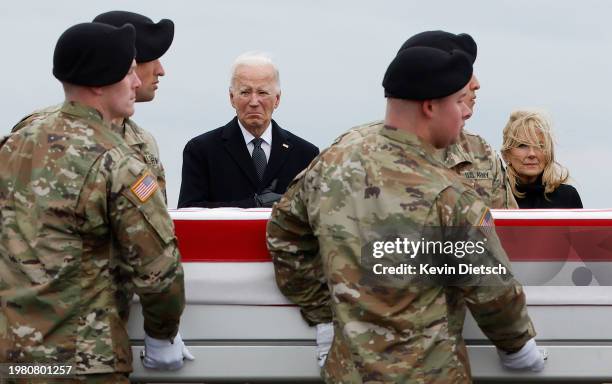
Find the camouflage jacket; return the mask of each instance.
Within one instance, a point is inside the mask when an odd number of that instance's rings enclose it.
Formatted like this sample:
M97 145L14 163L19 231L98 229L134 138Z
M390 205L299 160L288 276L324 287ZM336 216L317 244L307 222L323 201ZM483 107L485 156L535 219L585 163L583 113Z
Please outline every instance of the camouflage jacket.
M373 277L368 267L368 257L361 255L365 245L394 231L412 230L430 226L478 226L487 221L490 253L507 267L509 262L496 236L488 208L471 189L465 187L458 176L444 167L431 148L411 134L374 124L349 131L316 158L305 171L298 175L284 196L274 208L267 229L267 243L273 259L278 287L289 299L301 307L304 318L311 324L334 321L335 337L323 374L327 383L470 383L471 375L462 330L467 306L483 331L496 346L507 351L516 351L535 334L526 306L524 293L519 283L512 279L503 285L479 286L417 285Z
M160 189L167 206L166 183L165 172L162 164L160 160L159 151L156 141L152 134L139 126L132 120L128 118L124 122L124 133L123 135L128 145L139 154L157 178Z
M126 323L133 292L141 296L146 334L156 338L171 338L176 334L185 300L183 274L172 223L155 177L147 165L101 117L94 109L75 103L65 103L59 110L46 114L29 116L22 124L22 128L3 139L0 149L0 305L0 362L53 362L76 365L76 374L88 374L131 371L132 359Z
M462 177L465 184L474 189L490 208L497 209L518 209L517 203L513 195L501 161L497 154L483 138L464 129L461 133L457 142L442 151L443 161L447 167L453 170Z
M166 183L165 172L160 159L158 146L155 139L152 134L139 126L133 120L126 118L122 127L112 126L116 131L121 134L129 146L137 152L141 158L149 167L149 168L157 178L160 189L167 205ZM25 117L12 128L13 133L24 127L31 119L35 118L40 119L49 114L58 112L61 108L63 104L59 104L36 111Z
M435 152L447 168L451 169L461 176L464 184L475 190L488 207L494 209L518 209L518 205L513 195L500 158L487 142L480 136L463 129L457 142L445 149ZM365 125L376 126L383 126L382 120Z

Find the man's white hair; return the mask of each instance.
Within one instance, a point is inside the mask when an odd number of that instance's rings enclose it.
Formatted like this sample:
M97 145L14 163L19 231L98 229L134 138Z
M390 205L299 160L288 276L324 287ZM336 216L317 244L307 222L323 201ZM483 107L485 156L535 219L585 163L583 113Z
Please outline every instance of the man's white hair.
M276 65L273 61L270 55L263 52L255 51L250 51L242 54L237 57L234 61L231 68L230 89L232 89L238 67L243 66L263 66L267 65L271 66L274 70L275 80L277 91L280 91L280 80L278 67Z

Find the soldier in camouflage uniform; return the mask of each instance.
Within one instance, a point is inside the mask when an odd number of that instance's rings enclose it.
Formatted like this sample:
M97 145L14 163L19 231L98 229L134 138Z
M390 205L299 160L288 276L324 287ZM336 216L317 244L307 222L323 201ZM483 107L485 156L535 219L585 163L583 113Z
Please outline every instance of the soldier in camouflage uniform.
M369 255L361 253L367 243L383 237L389 229L409 232L426 227L475 226L488 238L490 255L508 267L509 262L494 232L492 219L486 205L473 190L464 185L457 174L447 169L436 154L436 148L443 148L455 141L470 110L463 102L472 73L470 58L459 51L450 52L430 47L410 47L400 52L390 65L383 82L387 98L387 113L384 125L373 125L351 130L339 138L296 178L284 196L274 208L267 229L268 248L272 254L278 287L293 302L299 305L306 321L311 325L334 321L334 338L322 375L327 383L471 383L471 376L466 347L461 335L467 306L480 327L499 350L502 362L507 368L542 370L544 361L533 340L535 332L527 311L522 287L513 279L497 285L482 286L419 285L399 280L389 284L386 279L373 277L367 266Z
M462 177L464 183L475 190L489 208L498 209L518 209L517 203L513 195L506 176L504 167L499 156L482 137L463 128L456 142L440 152L441 156L446 167L453 170ZM474 64L477 54L477 45L469 34L454 34L443 31L428 31L414 36L405 43L402 48L421 45L429 46L447 50L452 49L461 49L468 54ZM480 87L480 83L474 73L468 85L468 92L465 102L472 111L468 119L472 114L475 106L476 92Z
M489 208L498 209L518 209L518 206L510 188L501 159L486 141L480 136L462 128L457 142L438 152L442 161L447 167L462 176L463 183L476 191L485 202ZM443 31L427 31L416 35L406 41L400 50L413 46L427 46L447 50L458 49L467 53L474 64L477 54L477 45L469 34L454 34ZM476 91L481 88L477 76L473 75L468 85L468 93L465 101L468 106L473 111L475 105ZM380 121L378 125L382 126L384 122ZM371 123L363 126L375 124Z
M182 366L184 357L191 358L177 332L185 301L183 273L171 219L167 212L160 186L151 168L113 127L111 121L132 115L136 89L141 84L135 71L134 50L135 32L131 24L120 28L98 23L82 23L69 28L59 39L55 49L53 74L64 86L67 101L55 111L28 117L19 130L2 139L0 146L0 301L0 361L12 363L34 362L73 365L77 382L129 382L127 376L133 367L126 321L133 292L140 296L144 318L146 358L159 368L176 369Z
M135 27L137 35L136 40L136 57L137 67L136 71L142 83L136 93L136 102L145 102L152 101L155 96L159 76L165 76L165 71L159 59L169 48L173 40L174 32L174 23L168 19L163 19L154 24L151 19L139 14L125 11L110 11L97 16L93 21L107 24L119 27L127 23L131 24ZM158 145L152 134L127 117L118 119L113 127L118 133L122 135L130 147L140 154L158 180L159 187L167 204L165 171L160 160ZM24 126L26 119L36 116L42 117L47 114L57 113L63 104L59 104L32 113L24 118L13 128L13 132Z

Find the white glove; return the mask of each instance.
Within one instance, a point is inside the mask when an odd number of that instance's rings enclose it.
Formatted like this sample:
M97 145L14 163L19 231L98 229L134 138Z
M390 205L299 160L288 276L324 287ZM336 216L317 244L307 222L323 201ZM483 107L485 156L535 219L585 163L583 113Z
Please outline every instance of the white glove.
M502 365L506 368L514 370L530 370L534 372L541 372L544 368L546 359L548 357L546 349L537 347L535 339L530 339L520 350L514 353L508 353L498 349L498 354L500 358Z
M318 365L322 368L325 364L327 356L331 347L334 337L334 328L333 323L323 323L315 325L317 329L316 338L316 344L317 342L316 352Z
M144 354L142 356L142 363L147 368L163 370L179 370L183 365L184 359L191 360L195 359L184 344L179 333L176 335L173 342L169 340L163 340L152 338L145 334L144 342L145 346Z

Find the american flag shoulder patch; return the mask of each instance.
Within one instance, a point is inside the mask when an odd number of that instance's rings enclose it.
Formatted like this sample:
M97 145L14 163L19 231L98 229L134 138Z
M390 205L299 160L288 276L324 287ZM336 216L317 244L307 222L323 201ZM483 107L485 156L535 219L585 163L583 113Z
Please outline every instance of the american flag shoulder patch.
M148 172L144 172L146 173L140 178L132 185L130 189L139 200L144 203L156 192L159 187L155 176Z
M487 207L481 217L479 221L478 226L482 233L486 236L491 236L494 230L494 221L490 211Z

